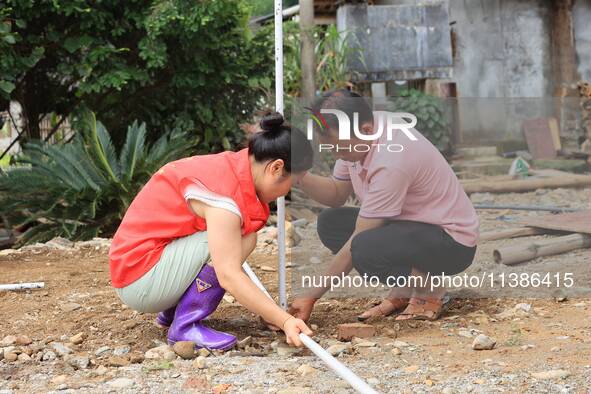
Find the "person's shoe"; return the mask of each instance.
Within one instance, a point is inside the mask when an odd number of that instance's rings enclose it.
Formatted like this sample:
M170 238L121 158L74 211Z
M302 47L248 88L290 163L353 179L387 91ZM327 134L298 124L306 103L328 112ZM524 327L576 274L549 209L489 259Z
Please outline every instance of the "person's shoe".
M175 306L158 313L156 320L156 323L160 326L166 328L170 327L173 321L176 308L176 306Z
M197 348L204 348L211 349L226 350L234 346L236 342L236 337L232 335L214 330L204 325L201 321L214 312L222 299L225 291L220 285L217 279L214 268L209 265L205 265L195 280L184 293L177 305L172 323L168 332L168 342L170 346L179 341L191 341L195 343Z

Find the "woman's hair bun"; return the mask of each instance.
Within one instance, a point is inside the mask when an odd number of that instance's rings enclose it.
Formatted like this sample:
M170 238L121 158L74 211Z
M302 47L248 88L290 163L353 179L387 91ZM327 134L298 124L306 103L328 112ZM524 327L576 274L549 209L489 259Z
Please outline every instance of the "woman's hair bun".
M284 118L280 113L276 112L271 112L264 115L260 121L260 126L263 131L274 131L280 129L284 122Z

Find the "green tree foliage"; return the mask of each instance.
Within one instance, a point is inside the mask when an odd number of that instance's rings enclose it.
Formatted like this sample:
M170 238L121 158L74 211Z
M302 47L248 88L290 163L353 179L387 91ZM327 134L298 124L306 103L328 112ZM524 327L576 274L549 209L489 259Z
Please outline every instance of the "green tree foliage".
M91 112L84 112L73 122L79 129L72 143L51 145L38 142L26 143L22 154L17 157L17 166L10 167L5 174L0 176L0 215L7 218L11 225L27 228L17 246L37 242L43 242L59 236L74 240L90 239L96 236L109 236L113 234L132 200L152 174L165 164L189 154L193 147L186 132L176 131L165 133L151 145L146 140L147 129L144 123L134 122L128 127L124 146L117 152L106 129Z
M27 119L29 139L39 138L38 121L43 115L51 113L66 117L83 104L98 114L112 133L117 146L122 144L125 127L135 119L142 119L153 133L176 128L190 130L201 138L200 146L204 150L227 148L243 138L237 125L248 118L262 96L261 90L256 88L262 83L270 84L267 77L272 74L273 61L272 42L266 37L251 34L248 24L250 6L243 0L205 1L183 0L57 0L45 1L23 0L1 0L0 9L0 108L6 108L9 99L18 100L22 105Z

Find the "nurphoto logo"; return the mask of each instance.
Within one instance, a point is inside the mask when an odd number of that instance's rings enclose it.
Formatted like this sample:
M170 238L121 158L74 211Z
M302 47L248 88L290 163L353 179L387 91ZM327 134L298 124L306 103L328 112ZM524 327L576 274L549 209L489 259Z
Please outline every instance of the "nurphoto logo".
M394 132L401 132L411 141L417 141L417 137L412 132L417 123L417 117L411 113L401 112L379 111L373 111L373 119L377 126L374 133L367 134L360 131L359 116L358 112L353 112L353 127L351 127L351 121L347 113L337 109L329 109L323 108L318 112L308 107L304 108L310 112L310 117L307 121L307 136L308 140L313 140L314 124L320 129L320 134L324 136L330 135L330 126L323 114L328 114L336 116L338 123L338 141L352 141L351 129L353 130L354 138L360 141L377 141L381 139L385 132L387 142L394 141ZM321 143L319 146L319 152L335 150L337 152L342 150L360 152L366 152L370 150L372 146L377 147L378 150L385 149L389 152L400 152L404 150L404 145L397 143L357 143L345 145L330 143Z

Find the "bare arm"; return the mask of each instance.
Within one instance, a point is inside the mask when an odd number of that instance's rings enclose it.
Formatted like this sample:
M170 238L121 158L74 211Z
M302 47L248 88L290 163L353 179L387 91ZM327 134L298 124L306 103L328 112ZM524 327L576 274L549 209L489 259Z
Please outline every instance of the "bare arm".
M353 266L351 251L351 243L353 238L358 234L364 231L383 226L387 220L381 219L374 219L358 217L355 229L352 235L345 244L334 257L330 265L324 274L328 276L339 276L343 273L347 274L352 270ZM315 301L324 295L330 288L325 287L316 288L310 289L307 294L297 298L293 302L289 311L295 316L305 321L310 317Z
M242 238L240 226L240 217L224 209L216 208L195 200L191 200L191 206L194 212L205 219L207 223L208 245L213 265L220 284L226 290L234 296L239 303L251 311L259 315L269 322L283 329L286 334L288 343L292 343L298 346L302 345L299 335L300 331L312 336L311 331L302 320L295 318L281 309L258 288L242 270L242 257L245 253L242 249Z
M313 174L307 173L302 179L297 186L300 188L314 200L331 207L338 207L343 205L351 194L353 190L352 185L350 181L341 181L331 177L326 177Z

